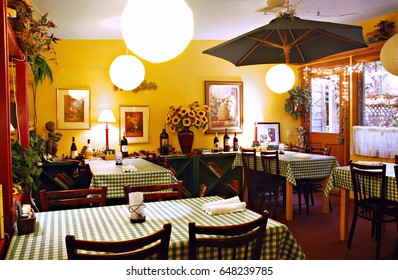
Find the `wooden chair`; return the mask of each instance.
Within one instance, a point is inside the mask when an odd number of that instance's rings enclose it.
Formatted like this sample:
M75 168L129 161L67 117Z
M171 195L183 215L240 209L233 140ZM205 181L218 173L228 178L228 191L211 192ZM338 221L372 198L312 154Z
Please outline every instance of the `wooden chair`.
M169 184L163 184L144 186L124 186L124 190L126 202L129 203L129 192L144 192L144 201L158 201L174 199L182 199L183 181L178 181L177 183Z
M134 239L119 241L100 241L78 240L72 235L68 235L65 237L68 259L71 260L144 260L156 255L158 260L167 260L172 226L170 223L165 223L163 228L149 235ZM85 250L83 252L79 250Z
M291 143L289 143L288 148L289 151L298 152L305 153L306 151L306 147L304 146L300 146L294 145Z
M76 189L71 190L49 191L44 190L40 190L40 199L41 211L46 212L44 211L74 208L95 206L97 205L102 206L106 206L106 201L107 187L100 188Z
M323 187L322 182L323 181L318 179L315 179L311 180L305 180L305 182L309 184L308 186L310 198L311 198L311 204L314 205L313 191L314 192L322 192ZM311 146L310 149L310 153L312 154L316 154L321 155L330 156L331 151L331 147L330 147ZM332 212L333 208L331 203L329 199L329 208Z
M260 217L253 221L242 224L226 226L200 226L193 222L189 222L189 259L194 260L198 259L197 252L199 248L217 248L217 257L219 260L224 259L245 259L258 260L261 258L261 254L266 232L266 228L269 215L269 211L264 211ZM232 256L228 256L227 250L232 251Z
M263 204L268 197L268 202L271 208L273 208L272 217L275 219L278 204L279 196L281 190L284 198L285 188L286 183L284 178L280 176L279 165L279 151L261 151L260 153L263 170L263 201L261 205L260 209L263 209Z
M382 223L398 222L398 208L389 203L385 198L386 186L387 186L386 171L386 165L365 165L354 163L350 161L351 178L353 187L354 199L354 210L352 222L347 245L347 248L351 248L354 233L356 225L357 218L361 218L370 221L372 224L372 237L376 237L376 259L380 259L380 254L382 231Z
M315 146L311 146L310 149L310 153L313 154L325 155L329 156L331 152L331 147L325 147Z
M240 148L241 155L243 166L244 179L243 186L242 197L247 190L248 194L248 208L255 211L255 205L256 195L258 191L262 194L263 184L262 173L257 170L257 165L256 150L252 149Z

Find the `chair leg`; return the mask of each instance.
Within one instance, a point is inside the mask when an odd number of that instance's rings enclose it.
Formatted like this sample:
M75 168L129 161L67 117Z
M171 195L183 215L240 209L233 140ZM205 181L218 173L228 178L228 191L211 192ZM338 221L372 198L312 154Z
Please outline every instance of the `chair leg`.
M299 208L299 215L301 215L301 191L300 187L297 187L298 200Z
M348 240L347 247L349 249L351 248L352 238L353 240L353 235L355 230L357 218L357 214L355 212L353 218L352 222Z
M309 187L309 191L311 200L311 205L314 206L314 202L313 191L311 184Z
M381 241L382 231L382 223L377 223L376 226L376 259L379 260L380 258Z

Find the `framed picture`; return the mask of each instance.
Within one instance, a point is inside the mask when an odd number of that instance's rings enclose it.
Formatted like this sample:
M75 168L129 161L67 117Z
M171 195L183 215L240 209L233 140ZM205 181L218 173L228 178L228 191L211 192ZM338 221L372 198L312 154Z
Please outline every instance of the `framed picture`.
M57 89L56 109L57 111L57 129L90 129L90 90L86 89Z
M243 82L213 81L205 81L205 103L209 106L210 110L208 114L209 126L207 133L224 132L227 127L229 132L243 132Z
M120 128L121 138L124 132L129 144L140 143L149 143L149 106L120 106Z
M268 142L279 143L281 139L280 136L280 123L278 122L258 122L255 124L255 128L257 131L257 140L261 143Z

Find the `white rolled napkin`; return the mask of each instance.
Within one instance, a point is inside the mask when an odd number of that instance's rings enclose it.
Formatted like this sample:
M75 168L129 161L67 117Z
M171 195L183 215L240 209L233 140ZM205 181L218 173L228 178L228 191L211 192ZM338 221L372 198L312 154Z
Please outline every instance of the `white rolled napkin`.
M131 219L135 220L142 219L145 215L144 206L145 208L144 203L143 192L133 192L129 193L129 204L131 212Z
M208 207L206 213L210 215L224 214L228 213L239 212L244 211L246 207L246 203L244 202L240 202L238 203L232 203L215 205Z
M211 202L205 203L202 205L202 209L206 212L207 212L208 207L216 205L220 205L232 203L237 203L241 202L238 196L234 196L234 197L226 199L219 200Z
M370 161L357 161L356 163L361 165L376 166L380 166L384 164L382 162Z
M122 171L125 172L134 172L139 170L134 166L135 165L129 164L127 165L123 165L122 167Z
M312 156L309 154L300 153L298 154L293 155L294 158L305 159L310 159Z

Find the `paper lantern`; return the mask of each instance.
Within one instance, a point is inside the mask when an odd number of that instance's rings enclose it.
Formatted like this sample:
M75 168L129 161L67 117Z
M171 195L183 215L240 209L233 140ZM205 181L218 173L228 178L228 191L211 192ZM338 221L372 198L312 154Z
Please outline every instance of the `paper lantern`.
M265 78L267 86L274 92L279 94L284 93L291 89L293 86L295 82L295 74L294 72L290 67L285 64L277 64L279 65L272 66L268 71Z
M111 64L109 72L112 83L119 88L126 91L130 91L134 89L140 85L144 79L145 75L145 70L144 66L141 61L137 58L133 56L129 55L120 55Z
M184 0L136 0L134 1L128 1L125 7L122 17L122 32L124 40L128 48L136 55L145 60L155 63L161 63L172 59L184 51L190 42L193 36L194 26L193 15L191 10Z
M397 34L387 40L383 46L380 53L380 60L385 70L394 75L398 75L398 34Z

